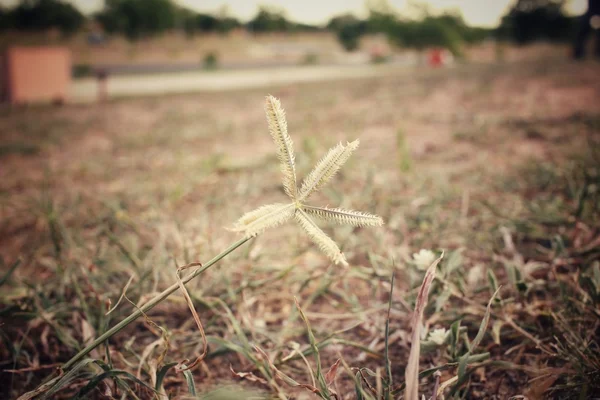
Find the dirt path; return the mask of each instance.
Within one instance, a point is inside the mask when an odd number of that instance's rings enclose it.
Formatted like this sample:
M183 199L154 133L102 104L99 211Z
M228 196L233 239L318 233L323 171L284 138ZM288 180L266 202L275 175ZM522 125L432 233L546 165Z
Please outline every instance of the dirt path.
M108 77L107 88L108 96L112 98L117 97L143 96L179 93L205 92L253 88L292 83L325 81L382 76L399 73L399 69L407 69L399 65L375 65L343 66L335 65L333 66L307 66L275 67L256 70L199 72L168 73L141 75L124 75ZM93 102L98 96L98 83L96 78L82 78L74 81L70 91L70 102L77 103Z

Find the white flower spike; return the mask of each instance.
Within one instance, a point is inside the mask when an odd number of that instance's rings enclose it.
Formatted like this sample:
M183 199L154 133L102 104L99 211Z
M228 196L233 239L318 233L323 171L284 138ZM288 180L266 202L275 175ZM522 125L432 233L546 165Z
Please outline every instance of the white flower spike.
M268 95L265 108L270 133L277 147L277 153L283 175L283 186L285 191L292 203L277 203L263 206L242 216L234 225L232 230L242 232L248 237L256 236L269 228L278 226L289 220L294 219L326 256L335 263L341 263L347 265L346 259L334 241L330 238L312 221L311 216L326 221L361 227L366 226L379 226L383 225L383 220L378 216L367 213L337 208L331 208L311 206L304 203L312 193L316 192L330 180L347 160L359 144L358 140L345 144L339 144L330 150L317 164L303 182L300 190L298 190L295 167L295 157L293 149L293 143L287 131L287 124L284 111L278 99Z

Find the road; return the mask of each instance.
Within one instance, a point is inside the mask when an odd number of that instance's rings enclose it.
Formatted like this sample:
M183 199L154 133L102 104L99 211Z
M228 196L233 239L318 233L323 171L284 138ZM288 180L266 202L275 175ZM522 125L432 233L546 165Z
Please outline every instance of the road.
M107 78L107 93L109 98L115 98L133 96L147 96L180 93L207 92L265 87L296 83L338 80L379 76L397 73L400 69L406 69L406 65L399 63L375 65L347 65L285 66L243 70L164 72L156 74L124 74L114 75ZM74 80L69 93L69 103L82 103L95 101L98 96L98 80L94 77Z

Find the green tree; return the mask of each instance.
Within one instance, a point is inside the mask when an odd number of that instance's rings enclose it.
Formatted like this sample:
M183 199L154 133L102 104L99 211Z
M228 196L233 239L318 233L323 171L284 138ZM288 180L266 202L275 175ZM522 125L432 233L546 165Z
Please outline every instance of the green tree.
M108 33L121 33L131 40L135 40L142 37L155 35L166 31L175 27L178 9L171 0L106 0L105 7L96 17Z
M214 32L219 30L219 24L222 22L216 17L211 15L205 14L195 14L195 21L197 29L201 32Z
M394 30L399 20L399 16L387 0L367 0L366 4L369 14L367 22L367 31L373 33L381 33L388 34Z
M404 37L409 46L420 50L431 47L439 47L449 49L454 55L459 55L463 40L458 30L454 27L445 23L443 19L432 17L427 17L421 21L413 24L408 32L411 34Z
M242 25L237 19L227 16L228 15L217 16L201 13L196 13L189 10L185 9L181 11L183 21L183 26L184 30L188 36L192 36L197 33L209 33L216 32L225 34L235 28L236 28Z
M11 28L12 27L11 14L9 11L4 8L4 7L0 6L0 31L6 30Z
M85 21L85 17L72 5L59 0L23 0L14 9L3 12L2 18L4 21L0 23L1 27L29 31L41 31L53 28L57 28L64 34L71 34L79 30Z
M420 50L431 47L438 47L445 48L452 52L455 56L460 56L462 48L465 43L474 43L482 40L490 36L492 31L488 29L471 27L466 24L460 14L454 13L445 13L441 15L433 16L425 12L420 20L398 20L391 31L388 32L390 41L400 46L412 48Z
M293 27L291 22L286 19L285 14L282 10L270 7L261 6L258 11L255 17L246 24L248 30L259 33L268 32L286 32L292 30Z
M502 19L500 26L497 31L498 37L515 41L520 44L523 44L539 40L564 41L569 41L573 38L576 27L576 21L572 18L566 16L564 10L565 0L517 0L507 13Z
M351 14L345 14L331 18L325 29L335 32L339 41L347 51L352 51L358 48L360 37L366 33L367 29L367 22L359 19Z
M236 28L242 27L240 21L230 15L229 7L225 5L218 10L217 15L218 21L217 30L219 33L226 34Z

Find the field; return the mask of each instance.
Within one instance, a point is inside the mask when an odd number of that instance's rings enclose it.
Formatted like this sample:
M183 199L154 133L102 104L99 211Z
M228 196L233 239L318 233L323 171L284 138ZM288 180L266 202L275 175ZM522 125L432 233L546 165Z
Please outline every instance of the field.
M176 280L176 267L210 259L242 237L226 229L245 213L263 204L286 201L274 144L269 136L263 108L267 93L282 99L295 148L299 180L335 143L361 139L360 147L332 181L311 200L316 204L355 209L380 215L386 224L373 228L321 225L347 256L349 266L333 265L293 222L270 230L249 241L186 286L206 334L209 355L190 372L179 372L173 363L192 361L203 351L203 338L180 291L90 353L92 361L65 380L51 398L157 398L147 386L180 399L195 391L202 398L317 398L310 387L319 388L322 398L401 398L411 343L411 316L426 267L415 254L423 249L444 254L431 287L421 335L420 392L429 398L505 399L511 397L583 399L600 392L600 201L600 65L556 59L492 65L472 65L374 78L241 91L120 100L96 104L2 110L0 116L0 252L3 258L0 276L0 397L12 399L34 389L86 344ZM320 366L325 374L332 367L326 391L319 383ZM486 323L486 307L496 289L500 288ZM484 319L485 334L477 348L474 344Z
M172 33L131 42L122 37L114 36L102 44L89 45L86 34L78 34L67 38L42 34L5 33L0 35L0 44L23 45L53 45L66 46L71 51L74 64L91 66L102 65L133 65L166 64L172 65L197 63L200 68L207 54L215 54L220 64L245 64L271 62L301 62L307 54L314 54L323 61L328 62L347 56L333 34L326 32L290 34L277 34L251 35L244 31L236 31L227 35L207 34L189 38L182 34ZM367 46L372 39L365 42Z

